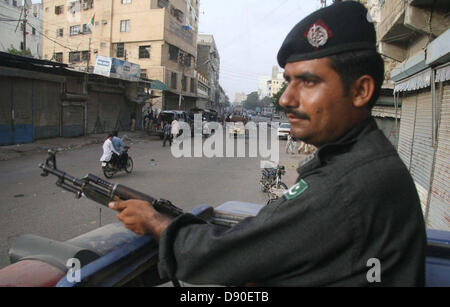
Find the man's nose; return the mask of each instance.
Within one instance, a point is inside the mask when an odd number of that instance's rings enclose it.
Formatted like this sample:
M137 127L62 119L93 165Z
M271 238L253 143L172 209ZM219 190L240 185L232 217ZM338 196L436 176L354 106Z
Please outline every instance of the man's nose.
M289 108L298 107L298 98L293 88L293 86L289 85L288 85L283 93L280 98L279 101L280 106L284 108Z

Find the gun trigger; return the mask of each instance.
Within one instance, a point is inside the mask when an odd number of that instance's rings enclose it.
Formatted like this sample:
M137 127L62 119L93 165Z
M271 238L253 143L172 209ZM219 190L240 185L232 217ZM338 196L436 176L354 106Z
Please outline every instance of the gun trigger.
M122 201L118 196L114 196L113 201Z

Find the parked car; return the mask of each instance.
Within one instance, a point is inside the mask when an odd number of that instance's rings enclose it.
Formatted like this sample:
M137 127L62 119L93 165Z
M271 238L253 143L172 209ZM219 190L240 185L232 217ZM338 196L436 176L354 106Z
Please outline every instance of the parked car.
M288 136L290 132L291 128L291 127L290 123L281 123L277 131L278 138L283 138L287 139Z

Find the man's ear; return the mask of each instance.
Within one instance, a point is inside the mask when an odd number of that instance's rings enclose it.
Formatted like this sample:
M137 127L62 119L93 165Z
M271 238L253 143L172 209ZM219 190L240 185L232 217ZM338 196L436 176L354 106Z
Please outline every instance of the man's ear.
M375 88L375 82L373 78L369 75L362 76L353 83L352 93L353 97L353 103L354 107L358 108L362 108L368 106L369 101L370 101L374 94Z

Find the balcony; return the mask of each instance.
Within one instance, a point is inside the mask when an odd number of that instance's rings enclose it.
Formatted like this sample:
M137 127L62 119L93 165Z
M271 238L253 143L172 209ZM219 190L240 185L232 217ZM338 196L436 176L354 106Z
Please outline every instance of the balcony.
M411 43L424 36L437 37L447 29L449 25L449 20L447 16L445 2L448 4L447 0L393 0L386 1L381 9L381 21L377 27L378 40L381 53L397 61L402 62L408 57L407 50Z

